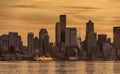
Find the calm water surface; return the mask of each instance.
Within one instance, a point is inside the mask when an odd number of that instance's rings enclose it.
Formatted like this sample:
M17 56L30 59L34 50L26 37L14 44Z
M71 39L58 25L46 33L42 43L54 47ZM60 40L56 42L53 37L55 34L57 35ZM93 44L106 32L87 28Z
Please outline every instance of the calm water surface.
M90 62L78 61L74 61L58 62L60 61L54 62L56 61L50 62L28 62L25 61L21 62L0 62L0 74L120 74L120 62L115 62L109 61L103 62L105 61Z

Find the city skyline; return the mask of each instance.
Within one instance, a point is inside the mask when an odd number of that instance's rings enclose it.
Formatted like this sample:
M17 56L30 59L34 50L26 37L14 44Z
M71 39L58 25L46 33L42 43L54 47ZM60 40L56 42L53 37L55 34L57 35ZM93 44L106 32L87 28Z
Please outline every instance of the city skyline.
M0 17L0 35L3 34L8 34L9 31L18 32L22 37L25 46L26 44L27 46L27 34L28 32L32 32L36 35L34 36L38 36L39 31L41 28L45 28L48 30L50 37L50 41L54 42L55 40L55 25L57 21L58 23L59 17L57 17L61 14L66 14L67 16L67 27L75 27L79 30L80 28L82 40L84 40L85 36L85 28L86 22L90 19L94 22L95 26L95 32L97 32L99 34L107 34L107 36L112 38L113 36L113 26L119 26L120 20L119 21L120 16L119 14L120 10L119 9L120 5L120 1L116 0L100 0L94 1L96 0L89 1L79 0L75 2L72 0L66 3L66 1L59 1L55 0L51 1L45 0L47 1L37 0L29 0L25 1L21 0L9 0L11 1L6 0L4 1L0 1L1 10ZM71 4L72 2L72 6Z
M65 26L65 28L68 29L76 29L76 40L78 36L78 39L80 37L82 41L86 40L86 36L82 37L81 34L81 30L79 28L75 27L68 27L66 23ZM34 35L35 33L31 31L27 33L26 40L24 43L24 39L21 37L21 40L23 41L23 45L28 46L29 45L28 42L29 44L28 39L27 37L29 33L33 33L33 39L37 37L39 37L39 31L43 29L44 29L48 30L45 28L40 28L37 35ZM109 38L108 39L110 38L110 41L114 42L113 41L113 36L111 37L106 33L99 33L95 31L97 41L98 39L99 41L99 35L107 35L105 36ZM57 25L60 25L60 23L58 22L56 22L55 27L55 35L54 33L55 37L54 35L55 39L54 39L55 41L51 41L50 39L50 42L52 42L56 44L56 41L59 41L59 40L56 40L57 37L56 36L57 29L56 31ZM85 23L87 24L92 23L93 24L93 28L90 28L94 30L95 30L94 26L95 26L93 21L89 20L87 20L89 21ZM67 17L66 15L60 15L59 16L59 21L61 21L61 16L63 16L63 18L64 20L64 16L65 16L65 19L66 21ZM10 32L17 33L20 35L21 36L20 34L18 33L20 32L11 31L5 34L0 34L4 36L4 35L8 35ZM60 40L61 40L63 39L65 35L63 34L61 34L60 38L61 36ZM113 26L112 29L112 33L113 33L114 29L114 27L120 27L120 26ZM84 26L86 27L85 30L87 30L87 25ZM86 35L87 31L86 32L86 34L84 31L85 36ZM65 21L63 20L62 23L63 22L67 22ZM25 42L27 44L24 44ZM49 30L48 33L49 35ZM51 36L50 34L49 37ZM61 26L61 27L62 27L63 26ZM69 28L66 28L67 27ZM89 32L89 31L88 30L88 32ZM93 30L93 32L94 32L94 31ZM59 36L59 35L58 34L58 36ZM66 34L66 36L67 36L67 35ZM52 35L52 37L53 37L53 36ZM112 35L113 35L113 34L112 34Z
M12 59L12 57L10 57L7 59L3 58L5 57L2 57L13 53L17 60L20 56L16 56L15 54L19 54L23 55L27 54L32 56L26 56L26 60L27 58L33 60L35 59L32 57L38 56L42 57L42 56L46 57L50 57L50 56L54 58L54 60L91 60L111 60L109 59L115 60L119 60L120 58L120 27L116 26L113 27L113 42L111 42L111 38L108 37L107 34L97 34L94 29L94 21L93 23L90 19L86 24L86 27L85 40L83 40L82 42L81 37L77 37L77 29L73 27L67 27L66 24L66 15L60 15L59 18L59 22L56 22L55 29L55 39L56 41L54 43L49 41L49 35L47 29L45 28L40 29L38 34L40 35L38 37L34 36L34 34L33 32L29 32L27 38L27 43L28 43L27 47L23 45L23 42L21 37L18 32L9 32L9 34L8 35L4 35L4 34L0 36L0 46L2 58L0 58L4 60ZM25 59L23 56L21 59ZM51 60L53 60L52 58Z

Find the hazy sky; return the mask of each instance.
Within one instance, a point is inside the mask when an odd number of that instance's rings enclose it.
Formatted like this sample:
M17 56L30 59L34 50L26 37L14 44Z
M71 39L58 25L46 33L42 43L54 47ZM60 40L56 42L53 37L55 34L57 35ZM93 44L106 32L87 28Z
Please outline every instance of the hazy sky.
M30 32L34 32L36 37L37 35L38 37L38 33L41 28L46 28L49 32L50 37L50 41L54 42L55 32L55 26L56 22L59 22L59 15L62 14L66 14L67 16L67 26L70 27L77 27L81 35L82 39L83 40L84 40L86 25L86 21L87 23L90 18L94 23L95 25L95 32L99 33L108 34L108 37L112 37L113 34L112 29L113 31L113 26L120 26L120 0L0 0L0 35L4 34L8 34L9 31L15 31L19 32L19 35L21 35L25 45L27 44L27 33Z

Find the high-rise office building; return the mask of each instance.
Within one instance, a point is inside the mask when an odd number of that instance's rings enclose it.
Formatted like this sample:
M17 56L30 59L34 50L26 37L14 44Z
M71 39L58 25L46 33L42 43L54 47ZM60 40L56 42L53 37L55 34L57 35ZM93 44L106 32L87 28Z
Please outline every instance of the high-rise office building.
M15 49L15 51L19 51L20 49L22 49L23 46L23 43L21 39L21 36L18 36L18 33L17 32L9 32L9 34L7 35L4 34L1 36L1 41L2 41L3 49L8 50L9 49L9 50L12 50L12 48L11 47L13 47ZM14 51L14 50L13 51Z
M103 49L103 45L106 41L107 39L107 35L105 34L99 34L98 37L98 45L100 50L102 50Z
M60 15L60 20L61 30L64 31L65 31L66 27L66 15Z
M113 35L114 48L115 48L117 57L119 57L120 59L120 27L114 27L113 30L114 35L113 33L114 37Z
M19 50L19 46L18 33L16 32L9 32L8 36L9 38L9 42L8 46L9 44L9 48L10 50L12 46L13 49L13 47L17 50Z
M85 38L86 42L87 54L90 58L91 57L95 54L97 46L97 44L96 33L94 31L94 24L90 19L86 25L86 40Z
M61 32L61 42L65 42L65 35L66 23L66 15L60 15L60 20Z
M105 42L106 44L107 39L107 35L105 34L99 34L98 37L98 47L97 54L99 58L103 58L104 56L104 51L103 46Z
M113 47L110 43L106 42L103 44L103 46L104 58L105 60L109 60L112 59Z
M105 43L107 39L107 35L105 34L99 34L98 37L98 41L102 43Z
M86 35L93 33L94 33L94 24L90 19L86 25Z
M45 35L47 36L44 36L43 43L43 48L44 54L45 56L49 56L49 47L48 49L49 43L49 35Z
M28 35L28 46L29 52L33 52L34 50L34 34L31 32L29 32Z
M61 42L61 25L58 23L56 23L56 31L55 29L56 35L56 46L59 46Z
M9 42L8 35L2 35L1 37L1 41L4 49L8 49L8 44Z
M77 32L76 28L66 28L65 33L65 43L66 47L71 46L76 46L77 44Z
M1 35L0 38L0 51L2 51L3 47L2 40L1 39Z
M21 36L18 36L18 41L19 49L22 49L23 47L23 42Z
M107 38L107 41L110 45L111 43L111 38Z
M39 39L40 38L36 37L34 39L34 48L35 50L39 50Z
M39 44L40 52L42 56L47 56L48 47L49 41L49 37L48 33L46 29L41 29L39 33Z

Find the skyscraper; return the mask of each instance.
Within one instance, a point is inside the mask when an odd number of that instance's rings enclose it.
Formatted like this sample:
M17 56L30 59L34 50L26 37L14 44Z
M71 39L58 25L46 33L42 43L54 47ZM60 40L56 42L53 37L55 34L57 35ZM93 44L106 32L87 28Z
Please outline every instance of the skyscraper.
M107 35L105 34L99 34L98 37L98 48L97 53L98 51L98 56L99 58L103 58L104 56L104 52L103 47L104 43L108 42L107 41Z
M60 45L61 39L61 25L58 23L56 23L56 31L55 29L56 35L56 46Z
M23 45L23 42L21 36L18 36L18 41L19 49L22 49Z
M31 32L29 32L28 35L28 46L29 52L33 52L34 50L34 34Z
M1 37L1 41L4 49L8 49L8 44L9 42L8 35L2 35Z
M66 15L60 15L60 19L61 31L61 42L65 42L65 35L66 23Z
M90 19L86 25L86 35L93 33L94 33L94 24Z
M76 46L77 44L77 32L76 28L66 28L65 33L65 43L66 47L71 46Z
M49 41L49 36L47 30L43 28L43 29L40 30L39 35L39 46L41 54L41 56L47 56L47 53Z
M111 43L111 38L107 38L107 41L110 45Z
M37 50L39 49L39 41L38 37L35 37L34 40L34 49Z
M107 35L105 34L99 34L98 37L98 41L102 43L105 43L107 39Z
M9 48L10 50L12 46L13 47L17 50L19 50L19 42L18 33L16 32L9 32L8 36L9 38Z
M113 48L111 44L107 42L106 41L103 45L103 49L104 57L105 60L109 60L112 59L112 53L113 49L111 48Z
M94 56L96 51L97 45L96 33L94 31L94 24L90 19L86 25L86 39L84 40L86 40L87 54L89 57L93 57L93 54Z
M3 47L2 40L1 39L1 35L0 38L0 51L2 51Z
M120 27L114 27L113 30L114 35L113 33L114 37L113 35L114 47L115 48L117 57L119 57L120 59Z

